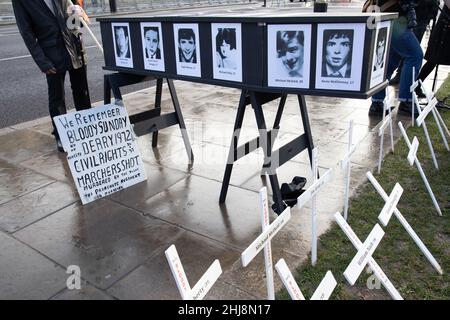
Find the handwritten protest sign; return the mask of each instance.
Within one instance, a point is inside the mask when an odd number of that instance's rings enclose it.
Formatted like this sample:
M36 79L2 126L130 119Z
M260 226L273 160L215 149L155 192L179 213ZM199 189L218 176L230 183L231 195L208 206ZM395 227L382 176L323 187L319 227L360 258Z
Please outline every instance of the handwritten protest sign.
M99 107L58 116L54 119L61 141L66 152L69 165L75 184L83 205L123 189L147 179L139 151L136 142L136 138L133 131L125 108L117 105L105 105Z

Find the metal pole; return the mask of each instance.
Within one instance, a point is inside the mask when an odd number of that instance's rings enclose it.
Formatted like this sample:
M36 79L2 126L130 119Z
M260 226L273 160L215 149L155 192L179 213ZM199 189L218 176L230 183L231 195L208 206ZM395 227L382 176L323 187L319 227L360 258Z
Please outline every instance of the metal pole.
M109 0L110 12L112 13L116 13L117 11L117 7L116 0Z

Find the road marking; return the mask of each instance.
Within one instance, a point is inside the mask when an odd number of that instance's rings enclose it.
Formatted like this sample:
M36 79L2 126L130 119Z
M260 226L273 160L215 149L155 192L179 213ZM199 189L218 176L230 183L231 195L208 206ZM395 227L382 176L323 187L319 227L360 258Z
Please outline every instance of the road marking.
M32 55L22 55L24 56L20 56L5 58L1 58L0 61L1 62L15 60L26 58L32 57L30 56ZM86 49L97 47L96 45L91 45L93 46L87 46Z

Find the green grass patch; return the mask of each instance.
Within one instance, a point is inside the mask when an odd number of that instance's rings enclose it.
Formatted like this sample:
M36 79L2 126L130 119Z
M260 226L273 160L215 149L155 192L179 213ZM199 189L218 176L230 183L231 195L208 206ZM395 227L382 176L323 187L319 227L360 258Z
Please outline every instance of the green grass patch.
M443 216L439 217L416 166L410 167L406 159L408 151L403 138L396 144L395 151L384 158L381 175L373 174L386 192L390 194L395 184L400 183L404 190L398 206L399 210L434 256L444 271L443 275L438 274L394 215L387 227L382 227L386 233L374 254L374 258L400 293L404 299L450 299L450 154L446 149L433 118L429 116L427 124L440 167L439 171L435 170L422 127L409 128L407 132L410 140L416 135L420 142L418 156L442 211ZM310 266L310 259L293 273L306 298L310 298L327 271L331 270L338 284L330 299L391 299L385 289L369 289L367 284L373 277L364 270L354 286L350 286L343 276L343 272L356 254L356 250L337 224L333 223L329 231L320 237L318 245L318 260L315 267ZM384 204L382 199L370 183L366 182L358 190L355 197L351 199L347 221L363 243L376 223L379 223L377 218ZM445 122L450 127L450 110L439 110ZM290 299L287 290L283 289L277 293L277 299ZM450 80L441 92L450 91Z
M442 101L448 104L450 104L449 99L450 101L450 74L439 89L436 94L437 99L440 101Z

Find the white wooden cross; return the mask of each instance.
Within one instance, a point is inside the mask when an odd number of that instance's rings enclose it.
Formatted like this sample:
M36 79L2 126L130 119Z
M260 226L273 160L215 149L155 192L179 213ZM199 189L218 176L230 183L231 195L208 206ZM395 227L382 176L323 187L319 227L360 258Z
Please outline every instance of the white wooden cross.
M383 102L383 116L382 120L381 125L378 131L378 135L380 136L380 146L378 166L378 174L380 174L383 155L384 143L384 135L386 127L389 126L390 128L391 148L393 153L394 151L393 126L392 125L392 115L390 105L391 104L389 92L386 96L385 100ZM385 114L388 112L388 115Z
M303 207L308 201L312 200L312 214L311 218L312 228L311 261L313 266L317 263L317 194L324 185L331 179L331 175L332 169L328 169L318 180L318 170L317 147L312 152L312 173L313 181L312 185L299 196L297 200L297 204L299 209Z
M436 156L434 150L425 121L426 116L428 115L430 111L434 108L437 103L437 100L435 99L428 103L428 105L422 110L419 104L419 102L416 94L414 90L413 89L412 97L413 95L413 100L417 105L417 109L419 113L419 115L416 120L416 122L419 127L422 126L424 131L433 161L434 165L437 170L439 170L439 168Z
M340 227L358 251L357 257L361 257L361 260L364 264L358 268L360 269L358 276L366 264L372 269L375 275L380 281L393 299L398 300L403 300L400 294L373 258L368 250L371 248L374 250L377 246L371 241L378 241L377 238L381 238L384 233L379 226L375 229L375 233L371 235L369 235L364 244L360 240L339 212L336 212L335 217L336 221ZM357 278L355 278L356 272L352 274L352 270L360 261L356 261L356 265L352 262L352 269L346 271L344 275L349 282L353 285ZM367 252L366 256L363 255Z
M402 187L398 188L399 184L396 184L397 192L395 188L394 189L389 197L382 187L375 178L370 171L365 174L376 190L386 203L385 208L389 205L389 211L385 211L381 213L378 217L383 226L387 226L391 217L392 213L394 214L411 237L422 252L438 273L442 275L443 271L439 264L409 224L398 209L395 204L400 196L400 191Z
M448 151L450 151L450 148L448 142L447 137L450 137L450 132L440 114L436 106L436 104L431 110L439 131L443 140L445 146ZM431 103L432 101L435 97L433 91L429 92L421 80L418 80L419 83L423 91L427 98L428 103ZM445 133L447 134L447 136L446 137Z
M353 120L351 120L349 124L349 135L348 150L344 157L340 162L342 170L346 170L345 190L344 203L344 217L346 221L347 219L348 214L349 196L350 181L351 169L351 157L354 152L356 149L356 145L352 145L353 125Z
M295 280L284 259L280 259L275 266L278 273L292 300L306 300ZM328 271L323 279L315 291L310 300L328 300L333 291L336 287L337 283L331 271Z
M262 223L262 233L241 253L241 260L243 267L247 266L262 249L264 249L266 275L267 279L268 300L274 300L275 298L274 291L272 257L270 240L282 229L282 227L287 223L291 217L290 207L288 207L269 225L269 211L267 201L267 190L265 187L260 190L261 215Z
M420 163L417 157L417 155L414 155L414 162L416 165L418 169L422 179L424 182L428 192L437 211L439 216L443 216L438 203L431 188ZM403 137L409 149L414 149L411 143L403 126L401 122L398 123L398 124Z
M183 300L202 300L220 276L222 272L219 260L216 259L192 289L191 289L183 267L177 252L175 245L171 245L165 252L172 274L176 282L179 291Z

